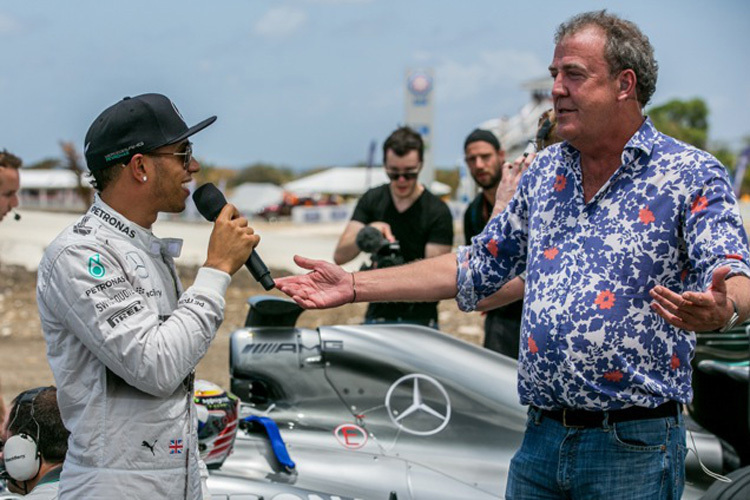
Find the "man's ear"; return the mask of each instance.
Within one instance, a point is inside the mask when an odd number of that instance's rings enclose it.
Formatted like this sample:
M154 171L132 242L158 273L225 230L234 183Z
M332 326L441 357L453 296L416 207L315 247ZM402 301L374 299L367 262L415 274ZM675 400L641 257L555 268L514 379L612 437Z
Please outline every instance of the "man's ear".
M636 87L637 79L633 69L625 69L617 76L619 87L618 101L636 97Z
M144 182L148 175L144 155L140 154L134 155L126 166L127 175L129 175L137 181L140 182Z

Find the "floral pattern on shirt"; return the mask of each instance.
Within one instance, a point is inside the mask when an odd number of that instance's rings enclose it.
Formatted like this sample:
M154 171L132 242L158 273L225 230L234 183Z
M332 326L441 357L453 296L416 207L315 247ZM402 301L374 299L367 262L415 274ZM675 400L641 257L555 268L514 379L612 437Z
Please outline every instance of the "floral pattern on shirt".
M505 211L490 221L484 231L458 252L458 304L462 310L473 310L479 301L522 272L527 271L518 383L520 402L546 408L616 409L634 405L653 407L672 399L685 403L692 398L690 361L695 345L694 333L672 327L650 308L649 290L658 284L677 292L707 290L714 269L730 265L733 274L750 275L750 256L747 239L726 169L711 155L658 132L648 118L624 148L620 167L588 203L584 203L579 152L567 143L556 144L542 151L522 178L517 193Z

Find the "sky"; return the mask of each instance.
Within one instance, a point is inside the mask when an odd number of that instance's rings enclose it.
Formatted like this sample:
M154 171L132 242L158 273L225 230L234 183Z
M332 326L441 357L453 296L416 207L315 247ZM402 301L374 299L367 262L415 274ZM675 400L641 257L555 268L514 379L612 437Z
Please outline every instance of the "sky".
M738 150L750 130L749 2L745 0L632 0L628 1L492 0L222 0L211 2L192 0L129 0L122 2L95 0L1 0L0 5L0 52L5 70L0 71L0 146L20 155L27 165L51 157L61 157L60 141L72 141L81 151L86 130L101 111L123 97L158 91L172 98L190 126L213 114L218 122L192 138L197 159L222 167L241 168L258 161L300 170L314 167L350 165L365 161L371 140L381 144L391 131L405 122L405 74L409 68L430 68L434 73L433 153L437 167L453 167L461 160L463 139L477 125L489 119L516 114L529 98L521 83L547 75L554 47L553 36L557 25L578 12L603 8L635 22L651 39L661 71L652 105L675 99L703 98L710 108L710 140Z

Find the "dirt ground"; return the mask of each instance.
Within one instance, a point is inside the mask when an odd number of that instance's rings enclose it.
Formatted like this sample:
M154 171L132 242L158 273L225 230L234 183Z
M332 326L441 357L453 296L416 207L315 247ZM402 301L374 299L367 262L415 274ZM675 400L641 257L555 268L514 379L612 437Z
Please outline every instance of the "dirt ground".
M7 405L21 390L54 383L46 358L46 350L38 315L35 293L36 272L17 266L7 266L0 263L0 380L2 384L2 396ZM225 388L229 388L228 363L228 345L231 332L243 324L247 311L247 300L250 296L267 293L242 269L234 277L228 290L225 320L209 350L197 369L197 376L217 383ZM483 337L483 317L478 313L465 314L459 311L453 301L442 301L439 307L439 322L443 331L476 344L481 344ZM298 320L298 326L312 328L322 325L349 324L359 324L364 316L365 304L353 304L326 311L305 311ZM186 287L193 281L197 268L180 268L181 279ZM286 275L286 271L271 269L274 277ZM280 291L271 294L282 296Z

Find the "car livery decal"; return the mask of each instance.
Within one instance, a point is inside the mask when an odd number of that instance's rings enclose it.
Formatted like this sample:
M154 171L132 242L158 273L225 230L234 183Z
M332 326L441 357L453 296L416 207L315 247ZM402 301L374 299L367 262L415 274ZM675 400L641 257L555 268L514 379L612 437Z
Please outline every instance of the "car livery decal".
M450 419L451 413L451 403L447 392L437 380L427 375L421 374L410 374L400 378L393 383L388 390L385 399L385 404L389 416L394 424L402 430L410 434L425 436L436 434L446 427ZM411 390L411 403L403 409L395 405L395 390ZM424 402L422 390L431 388L431 393L436 391L443 401L437 409ZM414 422L419 418L425 428L418 427ZM425 420L429 422L425 427L424 424Z
M348 449L358 449L364 447L368 440L368 433L361 427L354 424L341 424L334 431L334 435L339 443L344 447Z

